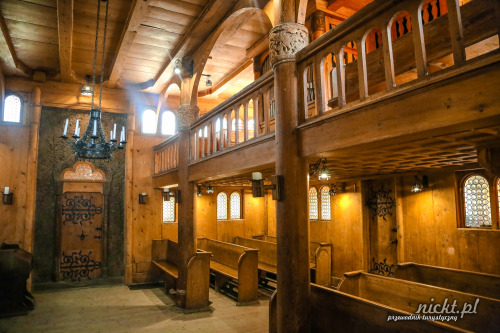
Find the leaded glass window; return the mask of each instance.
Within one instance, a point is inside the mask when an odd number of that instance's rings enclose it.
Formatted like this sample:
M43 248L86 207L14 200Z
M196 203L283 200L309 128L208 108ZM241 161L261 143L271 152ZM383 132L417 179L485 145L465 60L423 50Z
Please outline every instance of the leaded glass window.
M331 220L331 216L330 197L329 192L330 188L327 186L323 186L321 189L320 195L321 199L321 219L324 220Z
M151 109L147 109L143 111L142 118L142 133L151 134L155 134L157 131L157 125L156 112Z
M163 222L175 222L175 198L171 197L169 201L163 201Z
M9 122L20 123L21 121L21 109L22 105L21 100L18 96L14 95L10 95L5 98L3 117L3 121L5 122Z
M465 223L466 227L491 227L492 223L491 213L490 194L488 181L484 177L477 175L469 176L464 184L465 219Z
M217 220L227 220L227 194L224 192L220 192L217 196Z
M318 220L318 201L317 190L313 187L311 187L309 191L309 216L310 220Z
M236 192L233 192L230 196L230 218L233 219L241 219L241 197L240 193Z

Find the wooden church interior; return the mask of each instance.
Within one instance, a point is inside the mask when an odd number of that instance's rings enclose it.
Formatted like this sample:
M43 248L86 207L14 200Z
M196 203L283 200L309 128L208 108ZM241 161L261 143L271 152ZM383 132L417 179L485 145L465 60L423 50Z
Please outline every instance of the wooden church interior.
M304 332L411 331L500 332L500 322L494 319L500 308L500 189L500 2L491 0L101 0L99 21L102 30L95 34L98 0L1 0L0 4L1 115L0 124L0 190L4 191L0 212L0 244L15 244L32 255L31 274L27 282L28 290L59 281L74 283L107 280L131 286L164 282L164 290L184 312L207 310L211 288L234 300L235 304L252 307L263 293L269 296L269 332ZM69 142L77 129L90 127L88 114L94 103L102 110L102 128L107 139L123 130L111 159L77 159ZM390 321L387 316L405 316L416 312L419 304L442 304L445 300L477 305L476 311L454 321L424 320ZM96 84L91 95L83 96L83 85L92 83L94 71ZM60 138L66 125L68 140Z

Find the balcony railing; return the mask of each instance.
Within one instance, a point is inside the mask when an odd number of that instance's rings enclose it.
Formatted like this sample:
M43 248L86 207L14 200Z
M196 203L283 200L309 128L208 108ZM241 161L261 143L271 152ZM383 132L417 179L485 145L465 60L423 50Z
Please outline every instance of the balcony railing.
M190 157L192 162L200 160L222 151L230 149L274 131L274 115L275 117L273 82L273 72L270 72L248 86L244 89L203 116L192 125L190 137L191 139Z
M498 35L499 5L492 1L473 0L460 6L456 4L468 1L442 0L391 0L389 1L375 1L309 45L297 54L297 61L299 77L299 117L301 124L308 119L328 113L332 115L346 112L351 108L390 93L400 87L407 87L416 82L424 82L440 70L464 66L470 59L491 51L498 50Z
M175 135L158 145L153 148L154 152L154 168L155 166L154 174L157 175L168 172L177 168L178 164L178 135Z

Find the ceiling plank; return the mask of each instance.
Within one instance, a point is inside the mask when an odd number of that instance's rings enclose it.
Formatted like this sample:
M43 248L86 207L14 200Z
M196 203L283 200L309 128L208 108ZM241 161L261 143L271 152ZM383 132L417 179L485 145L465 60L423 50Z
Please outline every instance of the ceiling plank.
M146 16L149 5L148 1L135 0L131 8L131 14L130 14L126 24L119 44L119 48L112 66L110 78L108 82L108 87L116 87L119 81L122 70L128 54L136 36L142 21Z
M32 70L21 61L17 57L8 29L3 16L0 11L0 28L2 32L0 36L0 57L6 65L12 69L17 69L27 76L32 76Z
M58 30L59 52L59 61L60 65L61 81L66 82L79 82L81 83L85 81L83 78L76 75L72 68L73 35L73 18L74 0L57 0L57 16Z

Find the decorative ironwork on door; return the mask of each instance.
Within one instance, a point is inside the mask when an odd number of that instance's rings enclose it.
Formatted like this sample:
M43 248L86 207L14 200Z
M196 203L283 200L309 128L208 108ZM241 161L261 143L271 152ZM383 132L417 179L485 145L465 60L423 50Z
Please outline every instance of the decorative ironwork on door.
M72 281L78 281L95 278L101 276L102 260L102 246L103 196L101 193L88 193L68 192L62 197L61 208L61 226L60 273L60 279L69 279Z

